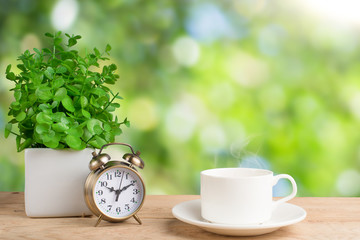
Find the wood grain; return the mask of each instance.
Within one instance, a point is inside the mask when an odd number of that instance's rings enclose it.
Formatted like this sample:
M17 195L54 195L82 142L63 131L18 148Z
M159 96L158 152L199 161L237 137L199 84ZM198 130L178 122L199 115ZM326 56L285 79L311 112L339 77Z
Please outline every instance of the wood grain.
M171 211L172 207L181 202L199 198L199 196L180 195L164 196L151 195L146 197L143 209L139 212L139 216L142 220L143 225L138 225L135 220L131 219L121 223L110 223L102 221L98 228L93 227L96 221L96 217L62 218L28 218L24 211L24 197L23 193L0 192L0 239L32 239L36 240L47 239L117 239L230 239L232 238L209 233L197 227L179 221L173 217ZM356 240L360 239L360 198L296 198L289 202L304 207L308 214L305 220L297 224L282 228L272 233L255 237L242 237L238 239L279 239L283 240L298 239L310 240L317 239L349 239Z

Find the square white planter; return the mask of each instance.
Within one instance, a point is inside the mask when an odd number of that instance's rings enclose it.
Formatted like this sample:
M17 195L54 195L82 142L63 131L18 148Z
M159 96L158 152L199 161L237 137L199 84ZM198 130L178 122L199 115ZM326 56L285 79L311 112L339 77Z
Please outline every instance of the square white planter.
M88 165L92 157L93 149L85 149L80 151L70 150L58 150L43 148L35 148L31 149L25 149L25 207L26 215L30 217L56 217L75 216L90 215L92 214L86 205L84 198L84 184L87 176L90 172Z

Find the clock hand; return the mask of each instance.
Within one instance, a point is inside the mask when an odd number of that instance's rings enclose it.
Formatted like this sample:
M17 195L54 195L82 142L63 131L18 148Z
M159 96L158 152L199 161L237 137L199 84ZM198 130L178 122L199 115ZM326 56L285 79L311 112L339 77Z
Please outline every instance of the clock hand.
M124 187L121 191L123 191L130 187L130 186L134 186L134 183L132 183Z
M111 191L110 192L116 191L115 192L117 191L112 187L111 188L107 187L105 188L107 188Z
M125 190L131 186L134 186L134 183L132 183L122 188L120 191L121 192Z
M116 197L115 201L117 202L120 194L121 192L120 188L121 190L121 186L124 174L124 170L122 173L122 175L120 183L119 188L120 189L116 190L115 194L116 192Z

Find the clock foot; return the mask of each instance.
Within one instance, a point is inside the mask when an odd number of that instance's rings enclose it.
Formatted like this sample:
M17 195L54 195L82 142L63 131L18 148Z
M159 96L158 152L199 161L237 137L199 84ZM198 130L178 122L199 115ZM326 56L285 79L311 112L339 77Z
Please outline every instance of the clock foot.
M142 223L139 217L135 214L134 216L133 214L133 216L137 222L141 225L142 225Z
M101 214L98 219L94 227L97 227L100 223L102 219L103 215Z

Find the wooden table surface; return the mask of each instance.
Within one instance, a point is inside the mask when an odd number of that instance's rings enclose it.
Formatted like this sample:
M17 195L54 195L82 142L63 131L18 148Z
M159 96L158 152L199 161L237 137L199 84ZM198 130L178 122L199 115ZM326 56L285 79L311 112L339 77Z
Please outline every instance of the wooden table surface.
M181 222L172 216L171 209L178 203L199 198L199 196L181 195L162 196L158 195L150 195L146 196L145 204L138 214L144 224L139 226L133 218L121 223L110 223L102 221L97 228L93 227L97 218L93 217L58 218L30 218L25 215L24 208L24 194L17 192L0 192L0 239L34 239L38 240L45 239L84 239L88 240L93 239L166 239L230 239L234 238L245 239L304 239L308 240L319 239L347 239L360 240L360 198L295 198L289 202L302 207L307 211L307 218L299 223L279 229L275 232L255 237L227 237L207 232L197 227Z

